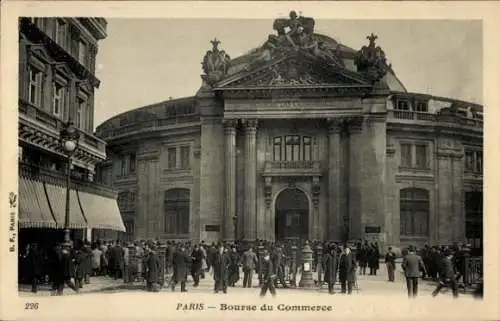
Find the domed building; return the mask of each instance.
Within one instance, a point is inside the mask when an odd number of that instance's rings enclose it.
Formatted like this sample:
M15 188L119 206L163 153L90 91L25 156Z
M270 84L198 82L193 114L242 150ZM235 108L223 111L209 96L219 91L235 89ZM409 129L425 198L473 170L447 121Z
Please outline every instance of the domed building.
M314 32L314 19L293 14L287 19L276 19L273 26L275 31L263 45L240 57L230 59L215 38L203 61L202 85L193 97L170 100L129 111L107 120L97 128L97 135L107 142L107 160L100 169L101 178L121 191L118 200L129 239L190 239L198 241L243 240L329 239L339 241L362 239L378 241L380 245L443 244L468 240L476 247L482 246L482 147L483 131L482 106L458 100L408 92L386 60L385 52L376 45L376 35L369 35L366 46L358 50L347 47L328 37Z

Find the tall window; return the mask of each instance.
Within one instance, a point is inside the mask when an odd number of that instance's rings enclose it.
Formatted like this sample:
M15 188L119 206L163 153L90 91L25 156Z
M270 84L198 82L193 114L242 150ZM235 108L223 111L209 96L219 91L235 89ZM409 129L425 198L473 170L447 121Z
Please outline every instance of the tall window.
M120 176L121 174L122 176L126 174L126 159L124 156L121 160Z
M76 124L80 129L85 130L86 130L86 120L87 106L87 102L86 100L82 98L78 98L77 111L77 115Z
M164 229L167 234L189 234L189 226L190 204L190 193L188 189L176 188L165 191L165 224Z
M28 101L32 104L36 106L40 106L41 104L42 82L42 72L37 70L33 68L29 68L29 76L28 97Z
M281 161L282 159L282 138L280 137L274 137L273 142L273 160L276 161Z
M480 173L484 172L483 171L483 152L479 150L466 150L465 153L465 170L469 172Z
M185 169L190 167L190 146L183 146L181 147L180 148L180 156L181 168Z
M412 145L410 144L401 144L401 167L406 168L411 168L412 166Z
M174 147L170 148L167 149L168 164L167 164L169 169L173 169L177 167L177 149Z
M300 136L296 135L292 135L294 136L285 136L285 156L288 161L300 160Z
M415 146L416 162L415 167L419 169L424 169L428 168L428 160L427 149L427 145L417 145Z
M56 43L58 43L61 47L66 48L67 46L67 25L64 21L60 19L56 19L55 23L54 34L54 39Z
M310 161L312 158L312 149L311 144L312 146L312 141L311 137L305 137L307 136L303 137L303 155L302 159L306 161Z
M54 115L58 117L61 117L63 113L64 105L64 98L66 97L65 92L65 88L61 85L57 83L53 83L53 106L52 110Z
M129 164L129 172L131 173L135 173L136 169L136 155L137 154L133 153L131 155L130 153Z
M428 112L428 110L427 103L423 102L417 102L415 107L415 111L420 112Z
M406 236L428 236L429 222L429 211L430 207L429 200L429 193L426 189L411 188L408 188L400 190L400 234Z
M82 65L87 66L87 46L83 41L79 41L78 48L78 60Z
M402 110L406 111L410 109L409 107L409 103L406 101L398 101L396 107L396 109L401 110Z

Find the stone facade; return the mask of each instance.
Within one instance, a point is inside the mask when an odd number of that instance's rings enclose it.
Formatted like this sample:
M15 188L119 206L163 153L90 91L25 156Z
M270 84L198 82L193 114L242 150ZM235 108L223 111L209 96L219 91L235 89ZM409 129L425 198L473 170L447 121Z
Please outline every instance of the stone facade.
M336 50L312 53L301 47L297 50L284 49L278 54L264 46L243 57L227 60L216 42L204 61L220 61L220 65L206 67L201 89L193 97L168 101L124 113L109 120L98 127L97 134L108 143L108 167L101 168L104 176L131 151L137 154L137 171L130 174L130 184L111 176L108 180L121 190L135 190L138 196L134 213L127 219L134 222L130 238L190 239L210 241L241 239L284 239L287 230L307 225L307 232L299 238L342 240L363 238L377 240L382 246L463 241L466 237L466 207L464 193L469 190L482 191L482 156L474 156L474 165L466 164L465 155L468 150L482 151L482 107L474 104L426 95L408 93L384 61L363 60L367 50L382 50L374 45L375 36L370 36L370 45L359 52L341 45L331 38L311 33L305 36L322 40L322 46ZM182 221L181 210L175 210L181 201L164 202L164 192L175 187L189 190L189 229L173 234L165 233L164 219ZM189 147L188 166L172 166L173 159L163 153L174 146ZM308 204L278 206L283 190L294 190L306 197ZM328 63L342 65L325 69L325 55L335 56ZM132 119L133 125L122 126L123 119ZM143 122L142 113L148 113L151 119ZM262 63L259 53L268 57ZM212 55L221 55L224 59L218 60Z

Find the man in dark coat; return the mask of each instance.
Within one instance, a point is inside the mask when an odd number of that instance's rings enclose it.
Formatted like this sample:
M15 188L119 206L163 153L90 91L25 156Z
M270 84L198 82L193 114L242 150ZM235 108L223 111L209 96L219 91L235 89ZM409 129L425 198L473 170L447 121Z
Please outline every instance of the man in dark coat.
M175 286L179 283L181 284L181 292L187 292L186 285L188 271L189 265L191 259L187 253L184 245L180 245L178 249L174 252L173 259L172 264L173 262L173 274L172 278L171 287L172 292L176 291L175 290Z
M161 267L161 263L159 258L152 243L151 243L146 246L147 257L145 262L146 270L146 280L147 288L146 286L147 291L152 292L157 292L161 289L158 284L160 275Z
M392 247L389 247L385 257L385 263L387 267L388 274L388 278L389 282L394 282L394 280L395 274L394 276L395 268L395 262L396 256L394 252L392 252Z
M214 285L214 292L217 293L221 290L225 293L227 293L227 289L229 273L230 258L227 252L225 252L224 245L220 244L217 252L214 256L213 261L213 272L215 284Z
M124 252L122 246L121 248L121 243L118 239L115 246L110 249L110 256L109 265L112 269L114 278L117 279L121 278L123 274L124 258Z
M217 248L215 244L213 243L208 247L207 252L207 257L206 261L207 265L207 272L210 271L211 266L212 267L215 256L217 252Z
M239 272L240 256L235 246L231 246L231 251L229 255L230 256L229 277L229 286L234 287L237 282L238 282L240 277Z
M176 250L175 246L174 246L173 242L169 241L168 243L167 241L167 248L166 263L168 274L173 273L173 257Z
M243 287L246 288L251 288L252 286L253 271L254 271L258 263L258 260L256 255L253 251L252 247L250 247L242 256L241 261L242 259L243 274L244 272Z
M433 297L437 296L443 287L447 287L452 289L453 297L456 298L458 297L458 287L456 279L455 274L453 263L453 253L449 250L445 255L441 262L440 280L436 288L432 294Z
M350 249L348 245L346 244L342 253L339 260L339 278L341 285L341 289L342 293L346 293L346 284L347 286L347 293L350 294L352 293L352 288L355 282L356 272L356 262L355 258Z
M60 245L62 244L57 244L52 254L51 262L53 263L51 271L52 289L55 295L63 295L64 286L65 284L77 293L79 290L71 280L74 276L74 272L73 257L72 253L71 245L65 243L64 248Z
M84 250L83 243L80 239L75 242L76 246L74 252L74 270L75 286L80 289L83 288L83 283L84 277L86 270L86 258L87 254Z
M204 258L204 254L199 245L197 244L196 244L191 254L192 259L191 268L191 275L193 279L194 283L193 286L196 287L199 285L200 275L201 275L202 263Z
M27 279L31 281L32 289L32 293L37 293L39 281L40 281L43 275L43 266L44 260L41 251L36 243L30 245L30 249L25 259L25 264Z
M274 284L276 288L278 285L278 279L284 288L288 288L288 286L285 281L284 278L284 264L285 256L280 246L277 246L271 258L274 270L274 274L276 274L276 279L275 277Z
M337 278L337 265L338 267L337 248L333 244L329 246L329 252L325 255L324 264L325 276L325 280L328 285L328 290L330 294L334 294L334 286L336 282Z
M415 253L415 249L414 246L409 246L408 250L408 254L403 258L402 267L405 274L407 286L408 296L410 298L418 296L418 280L420 273L420 269L425 269L423 261L421 257Z
M268 250L265 250L262 259L262 266L261 264L262 270L260 271L262 274L262 283L261 288L260 297L264 297L268 290L274 298L276 296L276 292L274 284L276 277L274 270L273 263L270 257Z

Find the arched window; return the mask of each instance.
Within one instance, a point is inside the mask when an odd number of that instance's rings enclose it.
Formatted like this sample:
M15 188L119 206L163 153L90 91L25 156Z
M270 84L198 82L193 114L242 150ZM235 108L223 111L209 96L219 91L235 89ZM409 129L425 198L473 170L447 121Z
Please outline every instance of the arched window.
M400 190L400 234L404 236L428 236L429 230L429 193L426 189L411 188L408 188Z
M189 225L190 203L190 193L189 189L176 188L165 191L165 227L164 225L165 233L178 235L185 234L189 234Z

